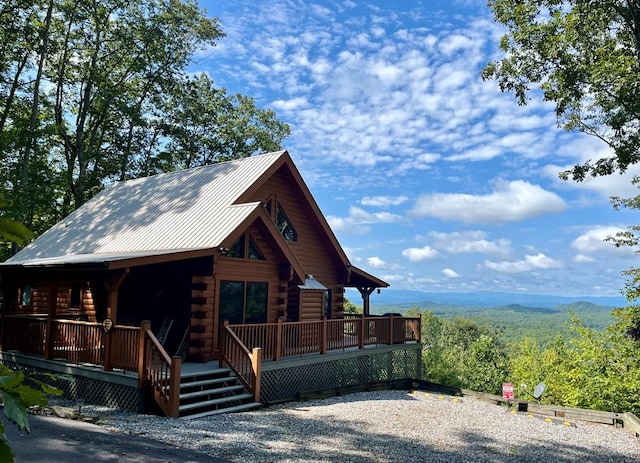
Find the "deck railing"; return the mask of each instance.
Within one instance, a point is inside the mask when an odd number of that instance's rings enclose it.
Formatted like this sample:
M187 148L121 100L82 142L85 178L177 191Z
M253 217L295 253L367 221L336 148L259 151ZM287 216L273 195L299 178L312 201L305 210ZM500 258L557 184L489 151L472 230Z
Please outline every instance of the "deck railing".
M150 322L144 321L141 326L140 343L140 348L143 352L139 375L140 389L148 385L152 391L155 400L166 416L179 418L179 402L181 367L182 358L177 356L170 357L150 329Z
M105 342L107 336L111 336L109 362L108 369L116 368L126 371L138 371L139 363L139 347L140 328L136 327L117 325L112 328L109 334L105 333L103 326L99 323L57 319L51 320L44 316L4 315L3 320L3 338L2 351L14 350L25 353L43 356L49 359L59 359L78 364L84 363L94 365L105 366Z
M3 318L3 330L2 349L6 351L11 350L37 355L45 356L45 342L47 327L47 318L40 318L4 315Z
M47 349L50 358L63 359L76 364L83 363L87 363L97 365L102 365L104 356L103 351L104 347L103 338L104 331L101 325L95 323L76 321L61 321L55 320L51 322L51 329L52 343L47 343Z
M323 354L329 351L363 348L370 345L394 344L420 341L420 317L384 316L365 317L361 315L341 319L301 322L285 322L280 319L275 323L239 325L229 325L229 329L247 349L261 346L264 359L271 359L277 361L284 357L300 356L310 354ZM223 352L227 346L222 347Z
M253 395L254 401L258 402L260 399L260 378L262 355L261 348L257 347L247 348L253 343L246 344L242 342L231 328L231 327L226 321L221 332L221 339L222 365L227 364L235 373ZM254 337L260 334L264 334L266 330L258 330L259 324L252 327L254 328L248 330Z
M111 332L111 367L115 369L120 369L126 371L138 371L139 353L139 347L141 335L141 328L133 326L116 325Z

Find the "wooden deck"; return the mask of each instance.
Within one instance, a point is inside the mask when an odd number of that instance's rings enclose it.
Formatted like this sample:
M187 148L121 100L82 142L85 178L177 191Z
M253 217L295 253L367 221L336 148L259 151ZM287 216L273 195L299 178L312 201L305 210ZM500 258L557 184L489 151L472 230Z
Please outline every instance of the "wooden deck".
M130 372L137 374L138 388L151 390L157 403L167 416L179 416L181 378L192 376L194 371L227 367L231 368L253 396L255 403L261 399L261 364L279 363L285 359L302 359L302 363L334 353L356 352L378 348L413 344L410 350L420 349L420 319L395 316L383 317L351 317L343 319L302 322L285 322L280 319L274 323L247 325L224 325L220 343L221 361L205 363L183 363L180 357L170 357L150 329L150 322L144 322L138 327L116 325L109 331L104 330L102 324L40 317L4 316L3 321L2 352L13 351L78 365L94 365L108 371Z

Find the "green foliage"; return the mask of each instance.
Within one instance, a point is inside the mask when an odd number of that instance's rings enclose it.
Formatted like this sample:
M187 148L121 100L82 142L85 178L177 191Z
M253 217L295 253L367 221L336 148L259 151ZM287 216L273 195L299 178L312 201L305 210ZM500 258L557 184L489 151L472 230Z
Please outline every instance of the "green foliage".
M533 389L539 382L545 382L547 387L541 401L545 403L598 410L640 413L640 346L626 335L624 323L611 324L607 330L595 329L587 326L570 311L569 334L559 335L544 344L532 337L526 337L506 349L502 339L503 333L482 325L471 319L439 317L426 310L422 315L422 330L424 377L433 382L496 394L500 394L502 383L508 381L514 384L516 397L526 400L533 400Z
M559 125L568 130L578 131L593 135L605 141L613 150L616 155L578 165L560 176L580 181L589 176L608 175L616 171L624 172L629 166L640 161L640 94L637 90L640 82L640 3L636 0L621 2L616 0L488 0L496 21L508 28L499 45L505 56L498 61L489 63L483 72L483 78L497 80L502 91L514 92L519 104L525 104L532 95L541 90L543 99L554 103Z
M428 380L444 384L493 393L498 393L501 389L502 382L507 379L507 369L508 365L506 351L498 337L498 333L486 327L482 327L473 321L461 318L455 318L451 320L442 319L427 311L422 314L422 339L424 344L423 357L425 376Z
M251 98L241 95L229 95L205 75L190 77L187 69L197 51L214 46L224 35L217 19L207 17L195 0L89 0L78 2L67 0L16 0L0 5L0 177L9 206L2 216L18 221L38 235L114 181L221 161L279 149L289 133L289 126L277 120L274 111L259 109Z
M48 395L61 395L62 391L38 380L33 376L27 376L22 372L12 370L0 363L0 396L2 400L6 417L20 429L30 432L30 428L28 420L28 408L33 407L42 407L48 404ZM4 431L4 423L0 421L0 462L14 462L14 457Z
M347 298L345 298L343 303L344 313L351 314L361 314L363 313L363 309L361 306L357 306L353 303Z

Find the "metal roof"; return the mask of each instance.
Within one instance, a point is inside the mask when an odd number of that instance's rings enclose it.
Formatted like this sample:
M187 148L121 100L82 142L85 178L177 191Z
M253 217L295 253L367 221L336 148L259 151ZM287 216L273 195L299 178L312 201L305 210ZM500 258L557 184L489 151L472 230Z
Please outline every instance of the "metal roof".
M286 150L180 171L116 183L104 190L1 265L57 265L75 262L103 262L105 257L112 261L119 256L123 259L187 250L216 248L260 205L256 202L240 204L233 203L274 164L283 156L288 156Z
M298 285L299 288L303 290L327 290L328 288L326 287L312 276L313 275L309 275L305 280L305 281L304 285Z

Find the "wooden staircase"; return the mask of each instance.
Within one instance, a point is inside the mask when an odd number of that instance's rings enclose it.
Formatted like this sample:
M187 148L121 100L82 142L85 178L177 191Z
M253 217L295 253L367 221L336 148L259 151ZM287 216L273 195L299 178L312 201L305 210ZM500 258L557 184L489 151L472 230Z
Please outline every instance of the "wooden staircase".
M231 369L217 367L199 371L186 371L181 374L180 383L179 418L194 419L216 414L246 411L261 407L261 404L253 401L253 395L249 393Z

